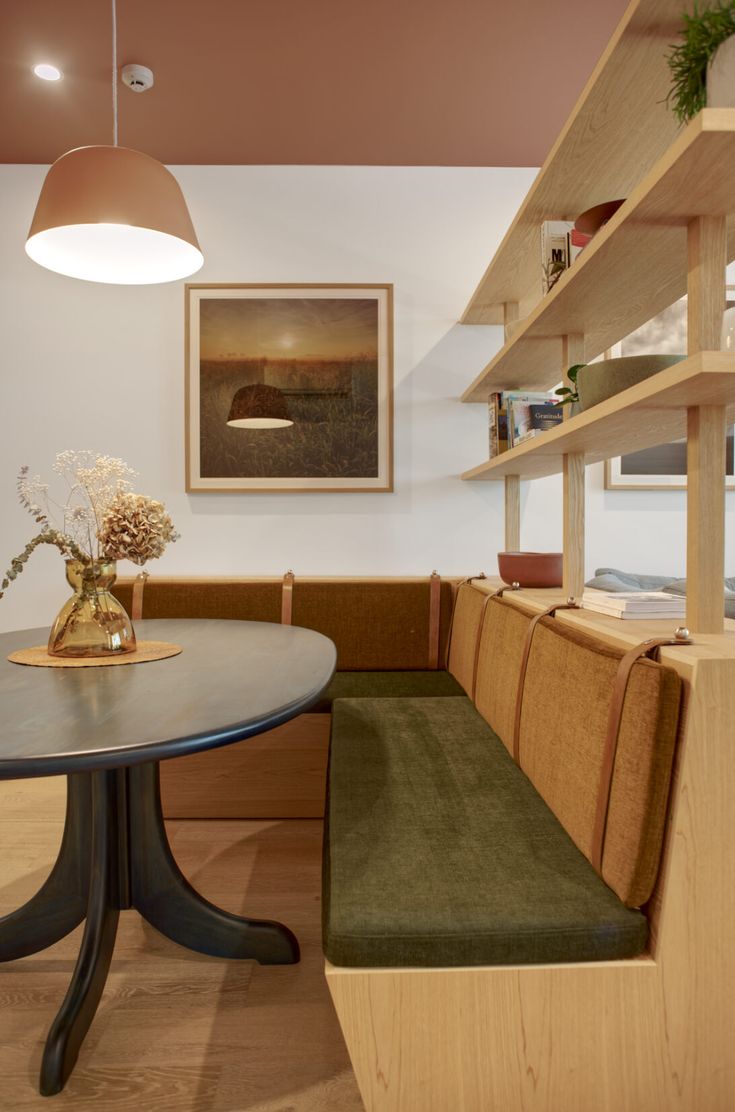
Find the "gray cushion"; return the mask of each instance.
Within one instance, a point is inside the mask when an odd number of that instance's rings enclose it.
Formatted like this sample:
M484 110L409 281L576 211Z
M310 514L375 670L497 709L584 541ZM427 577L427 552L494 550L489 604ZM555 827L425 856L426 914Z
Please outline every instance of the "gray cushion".
M445 966L603 960L631 957L643 951L648 923L640 912L628 909L603 882L466 697L432 699L338 700L333 711L324 866L323 942L326 955L334 964L348 966Z
M674 579L670 576L655 576L624 572L617 569L597 568L594 577L587 582L585 586L611 592L638 590L644 591L661 590L679 596L686 596L687 586L687 579ZM724 579L724 610L726 618L735 618L735 576Z

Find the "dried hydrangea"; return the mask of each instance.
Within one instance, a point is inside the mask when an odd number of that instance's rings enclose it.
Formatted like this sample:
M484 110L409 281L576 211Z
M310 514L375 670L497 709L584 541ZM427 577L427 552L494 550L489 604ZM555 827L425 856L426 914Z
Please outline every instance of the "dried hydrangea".
M171 519L162 503L146 496L122 491L115 497L104 516L98 537L102 551L108 559L127 559L139 565L161 556L167 544L175 541L178 537Z

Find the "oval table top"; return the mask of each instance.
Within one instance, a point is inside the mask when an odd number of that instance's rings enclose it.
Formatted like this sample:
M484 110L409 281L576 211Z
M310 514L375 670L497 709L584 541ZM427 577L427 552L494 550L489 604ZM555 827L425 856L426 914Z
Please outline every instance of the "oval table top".
M47 628L0 634L0 780L111 768L186 754L240 740L279 725L312 706L330 683L336 664L336 649L328 637L304 628L250 621L169 619L135 622L138 639L168 641L183 646L183 653L166 659L118 666L70 668L24 666L6 660L9 653L46 642Z

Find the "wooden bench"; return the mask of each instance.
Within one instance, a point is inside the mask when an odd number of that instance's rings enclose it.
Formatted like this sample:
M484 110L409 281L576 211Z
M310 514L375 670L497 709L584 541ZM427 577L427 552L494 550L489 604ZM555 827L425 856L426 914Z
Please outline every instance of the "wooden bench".
M641 631L599 616L562 611L537 623L526 666L520 715L516 695L529 622L541 606L522 594L496 601L478 586L460 589L448 665L470 697L441 700L348 700L334 704L324 882L324 939L327 979L368 1112L531 1112L722 1112L734 1106L735 1080L731 1059L733 965L722 883L733 867L720 842L733 846L725 794L734 787L732 761L723 751L735 712L734 662L702 645L661 649L664 664L642 659L632 666L621 716L602 843L598 839L599 795L612 689L622 656ZM682 690L688 705L685 717L678 714Z

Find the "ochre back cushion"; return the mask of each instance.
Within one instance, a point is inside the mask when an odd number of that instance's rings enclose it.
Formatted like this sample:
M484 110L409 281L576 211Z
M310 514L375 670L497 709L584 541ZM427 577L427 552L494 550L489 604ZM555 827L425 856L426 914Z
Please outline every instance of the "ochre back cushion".
M513 747L513 731L517 690L522 651L531 617L511 603L499 598L492 598L487 605L480 639L475 698L476 708L511 752Z
M254 580L218 578L214 579L166 579L151 575L144 588L143 601L143 618L193 618L246 620L280 622L282 582L280 578ZM126 579L117 582L113 592L130 614L132 605L132 580Z
M544 618L536 627L527 669L520 728L520 765L582 852L591 860L593 831L601 765L613 684L622 654L551 618ZM633 665L624 702L612 786L601 876L627 906L639 907L650 897L658 869L680 709L681 681L674 669L643 659Z
M429 661L430 586L429 580L341 580L325 581L296 578L293 596L293 624L317 630L336 642L339 670L410 670L427 668ZM444 650L451 611L451 585L449 581L441 581L440 665L444 658Z
M302 579L296 576L292 597L292 623L319 631L333 640L337 648L339 670L421 670L429 667L430 579L339 580ZM143 618L221 618L281 622L282 579L163 579L152 575L143 590ZM440 641L439 664L443 663L452 605L451 583L447 580L440 583ZM132 580L117 582L114 592L129 612L132 605Z
M472 696L473 680L478 640L485 604L489 605L488 592L470 583L463 583L459 588L457 593L452 624L447 668L464 689L468 695Z

